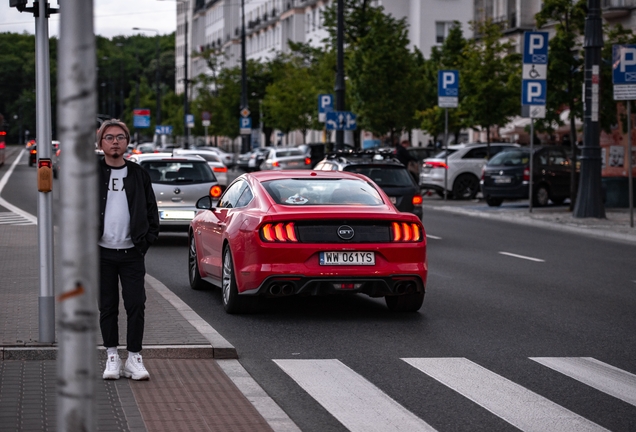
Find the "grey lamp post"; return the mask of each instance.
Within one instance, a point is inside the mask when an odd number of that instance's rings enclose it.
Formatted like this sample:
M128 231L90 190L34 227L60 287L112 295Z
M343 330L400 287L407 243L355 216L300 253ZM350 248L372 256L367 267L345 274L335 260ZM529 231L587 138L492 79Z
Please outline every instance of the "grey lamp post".
M156 125L161 125L161 119L160 80L160 55L159 34L159 30L154 29L146 28L133 27L133 30L142 31L151 31L156 33L156 74L155 78L156 92Z

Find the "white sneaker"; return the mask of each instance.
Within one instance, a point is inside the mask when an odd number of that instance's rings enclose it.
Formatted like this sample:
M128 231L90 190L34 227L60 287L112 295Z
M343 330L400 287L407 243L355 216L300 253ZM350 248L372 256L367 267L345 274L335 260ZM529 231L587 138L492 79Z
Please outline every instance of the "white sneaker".
M131 378L134 380L149 380L149 374L143 364L142 356L139 354L130 354L130 352L124 367L123 371L123 375L127 378Z
M120 373L122 366L122 362L118 355L113 354L108 356L105 369L103 373L103 380L116 380L120 378Z

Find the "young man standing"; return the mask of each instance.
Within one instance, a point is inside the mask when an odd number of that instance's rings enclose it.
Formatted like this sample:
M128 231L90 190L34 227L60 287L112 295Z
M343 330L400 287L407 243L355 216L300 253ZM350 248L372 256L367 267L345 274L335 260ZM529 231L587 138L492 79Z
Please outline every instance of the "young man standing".
M107 350L107 360L102 379L119 379L121 372L125 377L137 380L149 380L149 374L143 364L141 353L144 328L145 292L144 282L145 268L144 256L150 245L157 239L159 231L159 219L156 201L150 178L146 171L137 164L125 160L123 156L131 136L126 125L118 120L108 120L103 123L97 134L98 146L104 153L104 158L99 163L100 234L99 239L100 265L100 287L99 298L100 326L104 345ZM118 325L119 303L119 281L122 287L122 295L127 316L127 342L128 358L123 368L117 349L119 342Z

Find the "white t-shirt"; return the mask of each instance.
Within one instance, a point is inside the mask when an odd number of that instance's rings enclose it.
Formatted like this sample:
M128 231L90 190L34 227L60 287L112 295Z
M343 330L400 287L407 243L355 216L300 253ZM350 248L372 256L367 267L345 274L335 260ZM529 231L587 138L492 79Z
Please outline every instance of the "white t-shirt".
M127 175L127 168L125 165L119 168L111 167L111 172L108 187L106 206L104 217L104 230L103 235L99 241L99 246L110 249L126 249L134 247L130 234L130 216L126 194L124 187L124 179Z

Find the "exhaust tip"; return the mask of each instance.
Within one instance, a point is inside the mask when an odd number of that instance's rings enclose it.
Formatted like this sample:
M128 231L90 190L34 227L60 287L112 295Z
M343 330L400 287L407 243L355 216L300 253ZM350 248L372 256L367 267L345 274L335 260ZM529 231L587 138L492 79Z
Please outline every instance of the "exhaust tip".
M269 289L269 293L274 296L277 296L281 294L281 287L277 284L272 284Z
M401 283L399 283L395 286L395 290L397 294L404 294L406 291L405 285Z
M290 284L284 284L281 289L281 294L286 296L289 295L293 294L293 286Z

